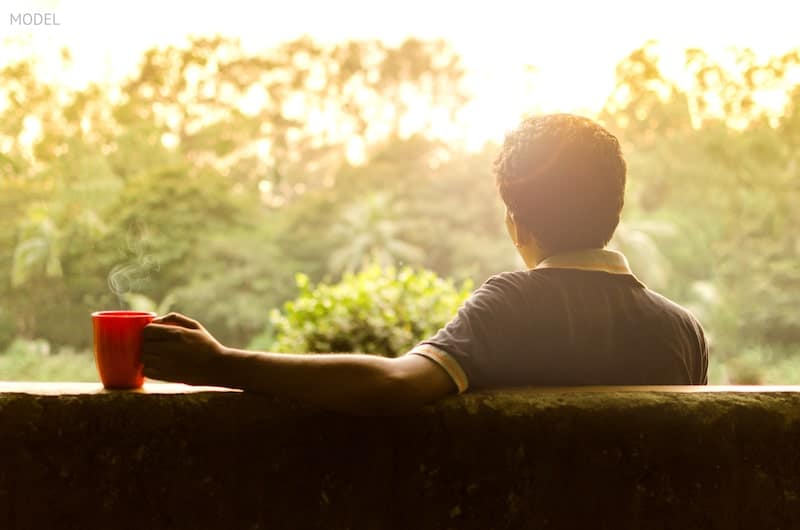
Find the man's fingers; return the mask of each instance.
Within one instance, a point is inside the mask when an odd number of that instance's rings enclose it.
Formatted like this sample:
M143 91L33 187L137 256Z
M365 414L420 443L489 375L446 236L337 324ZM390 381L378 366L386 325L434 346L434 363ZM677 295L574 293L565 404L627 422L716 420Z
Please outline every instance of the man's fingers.
M177 353L181 353L182 347L180 343L169 341L161 341L155 340L153 341L143 341L141 348L142 355L142 359L166 359L172 357Z
M142 336L145 342L148 341L159 341L172 340L180 335L180 329L168 324L159 324L153 322L144 327L142 331Z
M159 362L163 352L163 348L159 348L157 344L149 344L145 343L142 347L141 359L142 363L154 363Z
M155 323L162 323L176 325L191 329L201 329L201 325L196 321L179 313L171 312L167 314L159 317L157 317L152 321Z

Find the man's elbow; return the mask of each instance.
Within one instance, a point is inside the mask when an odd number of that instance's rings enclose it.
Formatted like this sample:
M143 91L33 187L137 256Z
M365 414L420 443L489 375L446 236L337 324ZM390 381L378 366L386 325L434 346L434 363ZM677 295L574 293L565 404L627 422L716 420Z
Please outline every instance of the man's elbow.
M428 388L417 378L411 376L401 370L390 370L377 381L376 385L358 399L353 402L353 408L350 412L357 415L371 416L390 415L402 415L414 413L423 407L444 397L447 393Z

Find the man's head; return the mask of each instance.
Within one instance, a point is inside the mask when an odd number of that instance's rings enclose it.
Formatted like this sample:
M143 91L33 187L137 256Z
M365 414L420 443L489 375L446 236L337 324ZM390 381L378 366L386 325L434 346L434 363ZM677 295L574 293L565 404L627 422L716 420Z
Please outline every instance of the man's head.
M532 246L535 262L549 255L587 248L601 248L607 244L617 227L624 200L626 166L617 138L596 123L586 118L567 114L553 114L526 118L514 132L508 134L494 165L497 186L507 209L507 223L511 235L518 247Z

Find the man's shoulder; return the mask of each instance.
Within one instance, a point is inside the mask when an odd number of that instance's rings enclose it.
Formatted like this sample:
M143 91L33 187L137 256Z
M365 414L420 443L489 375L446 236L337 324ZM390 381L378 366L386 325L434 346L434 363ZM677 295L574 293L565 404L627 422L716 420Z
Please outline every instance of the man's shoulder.
M552 283L552 279L548 278L544 275L537 274L535 269L510 271L497 273L488 278L481 287L483 292L499 295L508 300L513 300L515 295L524 296L533 292L540 292L542 287Z
M527 281L529 271L523 270L518 271L506 271L494 274L485 281L485 284L501 286L513 286L518 285Z
M699 321L690 310L664 296L649 289L645 289L645 293L662 309L662 314L670 315L664 322L672 322L671 331L677 336L683 338L682 344L689 346L688 353L684 356L684 360L689 368L691 384L707 384L708 378L707 372L708 368L709 344L702 326Z
M559 272L553 269L524 269L526 270L509 271L497 273L487 279L485 284L495 285L501 287L516 287L552 283L557 280L559 282L563 280L552 274L552 272Z
M694 314L690 310L667 297L659 293L648 288L645 288L644 291L650 299L664 311L673 315L683 321L692 325L699 333L703 332L701 324Z
M611 274L600 271L587 271L578 269L560 268L534 268L525 270L502 272L492 276L483 284L503 289L515 289L524 288L528 290L533 289L557 290L561 292L564 288L581 289L588 285L608 285L609 278L613 277L624 278L626 285L638 288L645 287L632 275Z
M525 283L524 278L520 273L522 271L513 271L511 272L501 272L493 275L486 279L472 295L471 300L476 300L492 301L489 303L510 303L509 299L516 292L520 292Z

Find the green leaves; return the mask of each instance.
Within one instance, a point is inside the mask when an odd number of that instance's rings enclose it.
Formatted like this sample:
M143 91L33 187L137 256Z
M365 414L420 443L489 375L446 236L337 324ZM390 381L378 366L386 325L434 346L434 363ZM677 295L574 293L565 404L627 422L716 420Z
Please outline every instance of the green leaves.
M371 262L383 266L388 266L398 262L409 264L419 264L424 256L422 249L403 239L412 231L407 214L408 210L391 195L385 192L374 192L355 201L343 209L339 217L330 230L329 237L338 242L338 247L331 256L329 262L329 270L334 273L351 272L361 269Z
M304 275L298 275L297 282L300 293L296 299L285 304L282 312L273 311L270 316L275 338L272 349L283 352L359 352L394 357L404 354L417 342L432 335L455 315L458 308L471 291L471 282L465 282L459 286L428 271L371 265L358 273L347 273L339 283L312 285Z
M60 277L63 272L61 262L61 236L60 231L53 220L49 215L46 207L35 207L30 210L28 219L22 225L20 232L19 241L14 250L11 271L11 282L13 287L19 287L38 276L43 276L51 278Z

